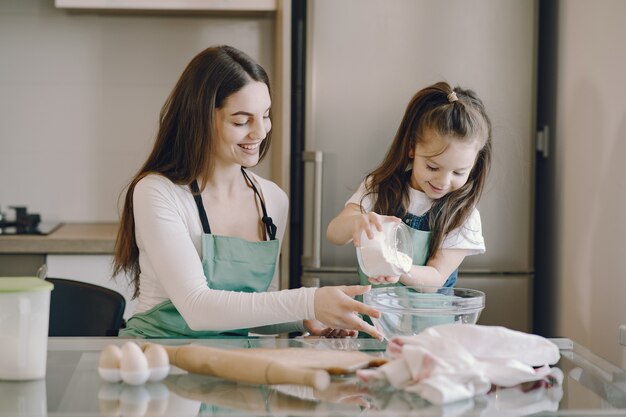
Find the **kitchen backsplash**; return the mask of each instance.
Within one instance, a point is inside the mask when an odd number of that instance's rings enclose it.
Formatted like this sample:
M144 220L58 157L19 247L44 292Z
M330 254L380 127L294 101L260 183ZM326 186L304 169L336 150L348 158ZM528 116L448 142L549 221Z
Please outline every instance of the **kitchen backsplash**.
M236 17L141 15L120 15L89 13L73 13L54 8L53 2L46 0L0 1L0 90L0 205L22 205L42 215L43 221L116 221L118 217L118 199L122 190L147 156L156 132L160 108L187 62L199 51L213 44L231 44L246 51L265 66L272 75L273 51L273 16ZM269 170L262 165L257 171L266 176Z

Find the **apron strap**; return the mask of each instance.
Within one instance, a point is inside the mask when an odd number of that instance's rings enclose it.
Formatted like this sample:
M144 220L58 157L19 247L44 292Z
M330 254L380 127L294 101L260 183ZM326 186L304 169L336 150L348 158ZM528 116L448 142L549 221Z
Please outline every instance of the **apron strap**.
M241 170L243 175L246 180L252 188L254 192L259 199L261 206L263 214L262 221L266 228L266 230L270 240L276 240L276 236L277 228L273 222L272 218L268 216L266 208L263 199L260 194L256 187L248 175L243 166L242 165Z
M206 212L203 205L201 195L199 192L199 187L195 179L191 184L191 190L198 210L204 234L211 234L211 231Z
M263 215L262 219L261 219L265 227L270 240L276 240L276 236L277 228L273 222L272 218L268 216L264 201L256 187L242 166L241 171L246 181L252 188L254 192L259 199ZM206 212L203 205L201 196L199 192L199 187L195 179L190 186L199 214L204 234L211 234L211 231Z

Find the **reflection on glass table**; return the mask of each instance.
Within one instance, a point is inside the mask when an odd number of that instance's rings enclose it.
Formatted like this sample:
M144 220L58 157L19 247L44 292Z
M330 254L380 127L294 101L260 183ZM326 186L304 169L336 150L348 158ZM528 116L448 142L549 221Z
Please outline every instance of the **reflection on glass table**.
M395 415L458 416L591 415L626 415L626 373L598 357L583 347L562 339L556 341L561 347L561 359L557 366L565 375L563 385L527 384L511 388L494 388L489 394L442 406L432 405L417 395L383 386L364 385L353 375L333 377L330 387L323 391L301 386L286 385L274 386L236 383L217 378L174 370L163 382L134 386L103 381L96 371L99 351L108 344L125 342L120 339L94 338L51 338L49 344L48 366L46 380L23 382L0 381L0 416L221 416L225 415L302 416L391 416ZM259 347L272 348L295 347L330 350L361 350L373 355L384 355L385 344L367 339L350 340L249 338L192 341L198 344L223 348ZM191 342L183 340L159 340L151 342L174 345Z

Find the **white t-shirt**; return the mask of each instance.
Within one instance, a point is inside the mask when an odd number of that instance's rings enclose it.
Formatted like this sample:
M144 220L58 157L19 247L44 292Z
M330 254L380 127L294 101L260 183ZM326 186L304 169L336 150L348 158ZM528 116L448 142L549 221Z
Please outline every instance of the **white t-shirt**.
M480 215L477 209L474 208L467 220L462 226L448 233L443 242L441 248L444 249L466 249L468 255L480 254L485 252L485 246L482 231ZM416 216L420 216L426 213L432 206L434 201L423 192L409 187L409 206L407 211ZM374 205L374 195L370 194L363 198L366 193L365 182L362 182L358 189L346 203L346 205L350 203L362 205L364 211L367 212L371 211Z
M140 292L135 313L145 312L164 301L170 299L192 330L225 330L255 327L315 318L314 309L314 298L315 288L306 288L278 291L278 267L268 292L254 293L215 290L208 288L201 260L203 231L197 208L189 187L175 184L161 175L150 174L136 184L133 196L136 241L139 249L140 281ZM248 171L264 199L268 213L277 227L276 237L282 242L288 214L288 199L285 193L275 184ZM215 222L219 219L208 219Z

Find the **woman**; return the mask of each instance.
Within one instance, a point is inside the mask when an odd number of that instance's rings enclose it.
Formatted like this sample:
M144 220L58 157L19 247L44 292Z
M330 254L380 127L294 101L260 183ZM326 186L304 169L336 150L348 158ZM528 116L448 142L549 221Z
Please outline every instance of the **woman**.
M368 286L344 286L271 291L278 288L277 262L288 213L287 196L279 187L245 169L258 163L267 153L270 143L270 84L265 70L240 50L227 46L207 48L190 62L163 107L155 145L148 159L128 187L115 250L114 273L126 272L132 278L138 303L136 312L119 335L146 337L206 337L232 334L245 336L250 328L259 333L274 333L305 329L314 335L337 336L354 336L357 331L365 331L378 339L383 337L355 313L379 316L379 312L352 298L369 290Z

